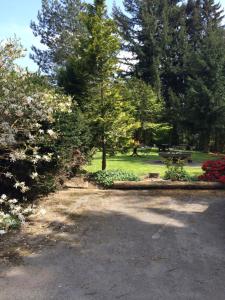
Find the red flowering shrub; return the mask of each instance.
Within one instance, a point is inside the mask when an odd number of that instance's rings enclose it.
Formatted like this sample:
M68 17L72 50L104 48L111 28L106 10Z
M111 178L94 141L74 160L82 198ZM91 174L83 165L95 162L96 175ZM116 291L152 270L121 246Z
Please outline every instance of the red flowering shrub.
M199 176L199 180L209 181L220 182L225 184L225 157L223 158L218 160L212 161L207 161L203 164L202 168L205 173L203 175Z

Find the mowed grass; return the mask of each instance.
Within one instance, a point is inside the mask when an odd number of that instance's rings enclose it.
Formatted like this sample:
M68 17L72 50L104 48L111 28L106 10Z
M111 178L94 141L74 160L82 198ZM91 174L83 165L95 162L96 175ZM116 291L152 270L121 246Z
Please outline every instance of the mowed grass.
M151 172L159 173L162 178L166 170L165 165L159 163L160 159L157 149L153 149L149 150L139 150L139 156L135 157L131 156L131 151L130 153L122 154L120 153L113 157L107 156L107 169L112 170L119 169L132 172L138 176L142 176L146 175ZM202 163L207 160L214 160L222 157L217 155L192 151L192 156L193 164L188 165L184 167L187 172L192 176L200 176L203 172L201 168ZM85 169L89 172L95 172L101 170L101 152L97 152L93 159L89 165L87 165Z

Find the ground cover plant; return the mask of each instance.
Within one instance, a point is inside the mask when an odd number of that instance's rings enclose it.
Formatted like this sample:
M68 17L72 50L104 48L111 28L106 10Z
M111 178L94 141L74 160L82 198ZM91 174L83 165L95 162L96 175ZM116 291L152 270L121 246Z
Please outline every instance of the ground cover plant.
M109 187L112 186L115 181L138 181L140 180L138 176L131 172L126 171L122 170L101 170L94 173L92 173L89 175L89 179L94 181L96 183L105 187Z

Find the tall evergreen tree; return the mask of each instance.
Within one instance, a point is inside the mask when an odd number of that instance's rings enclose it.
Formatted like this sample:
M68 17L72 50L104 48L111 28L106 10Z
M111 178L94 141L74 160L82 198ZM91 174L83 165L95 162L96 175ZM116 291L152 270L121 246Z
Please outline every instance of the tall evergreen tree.
M144 0L140 1L130 0L124 0L124 6L126 13L117 8L114 8L114 17L120 27L121 31L126 42L126 50L132 52L137 61L134 67L134 72L136 76L142 79L153 87L158 94L163 96L167 110L167 114L174 128L174 137L173 142L178 144L178 129L180 122L180 110L182 107L182 96L184 93L184 87L185 77L184 68L187 45L185 23L185 13L184 6L180 4L180 0L156 0L150 1Z
M213 133L224 131L225 103L225 79L224 75L225 59L225 48L224 29L221 24L223 16L220 6L213 1L204 0L195 2L191 1L187 5L189 16L187 26L189 37L189 42L191 46L189 52L188 77L186 95L186 104L187 118L189 118L190 128L192 128L191 134L196 133L198 137L198 146L200 150L208 151L213 137Z
M107 151L113 143L120 142L120 138L126 137L131 129L133 120L129 113L129 107L123 97L123 86L119 81L117 77L118 65L118 55L120 48L120 41L117 28L114 21L107 16L106 4L104 0L95 0L93 5L87 5L87 12L82 15L88 32L88 37L86 41L85 55L83 58L87 65L92 66L92 75L88 84L88 93L86 109L87 116L91 123L93 132L96 132L96 145L101 147L102 153L102 169L105 170L106 166Z
M223 17L220 5L213 0L188 0L185 4L179 1L160 0L156 1L140 0L124 0L125 13L118 8L114 8L114 17L120 27L123 37L126 42L125 50L132 52L137 62L133 68L134 73L145 81L151 84L164 99L167 112L166 121L173 125L172 143L177 144L186 136L194 134L199 137L199 148L207 150L209 146L210 132L214 132L219 120L223 117L224 63L224 30L221 26ZM215 122L215 111L217 113Z
M33 52L31 57L38 65L41 71L46 73L52 76L54 80L67 94L72 95L75 100L78 104L81 111L84 111L87 92L87 87L91 75L92 77L95 67L95 61L93 60L87 62L86 55L88 35L88 28L84 21L84 13L87 12L87 5L81 0L42 0L42 7L38 14L38 22L31 22L31 27L35 36L39 37L44 47L40 49L36 47L32 46Z
M34 46L32 47L33 53L31 57L38 65L41 71L52 75L56 70L58 66L62 66L71 54L71 53L75 54L78 46L80 37L85 34L85 29L80 18L80 13L84 10L84 6L80 0L42 0L42 7L37 16L37 22L31 21L31 28L35 36L40 38L40 41L43 46L42 50Z

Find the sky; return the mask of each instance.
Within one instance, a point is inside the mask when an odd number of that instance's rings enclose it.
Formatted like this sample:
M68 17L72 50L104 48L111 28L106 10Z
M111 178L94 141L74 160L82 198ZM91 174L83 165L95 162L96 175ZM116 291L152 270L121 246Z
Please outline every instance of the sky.
M30 28L30 20L36 20L37 13L41 6L41 0L0 0L1 9L0 10L0 41L7 38L15 36L20 38L22 45L27 49L27 53L26 57L20 60L20 64L24 67L28 67L30 71L37 71L37 65L33 61L29 59L29 52L31 52L31 45L40 46L38 39L34 37L32 32ZM118 5L122 5L122 0L106 0L110 12L114 1ZM221 0L220 2L225 9L225 0Z

